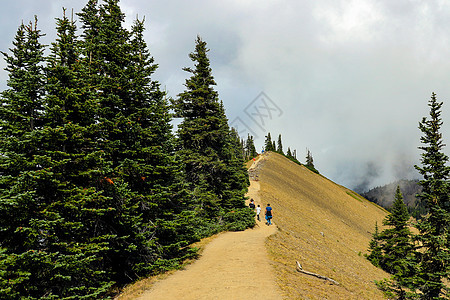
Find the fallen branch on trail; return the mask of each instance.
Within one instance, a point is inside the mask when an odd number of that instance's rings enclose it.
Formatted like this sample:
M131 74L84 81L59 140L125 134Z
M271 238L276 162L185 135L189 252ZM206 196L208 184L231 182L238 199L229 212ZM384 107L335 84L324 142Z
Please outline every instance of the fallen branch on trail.
M300 263L297 260L297 271L308 275L315 276L315 277L329 281L333 284L337 285L341 285L338 282L332 279L325 276L310 272L303 270L303 269Z

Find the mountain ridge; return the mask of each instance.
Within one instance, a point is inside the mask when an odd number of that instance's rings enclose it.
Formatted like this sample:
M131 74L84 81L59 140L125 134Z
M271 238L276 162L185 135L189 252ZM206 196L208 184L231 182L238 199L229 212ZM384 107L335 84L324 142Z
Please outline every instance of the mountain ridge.
M266 244L272 259L278 283L288 299L385 299L383 293L375 287L374 280L389 278L389 274L375 267L364 257L376 223L380 225L387 213L385 209L369 201L358 194L328 179L290 161L277 153L267 153L260 169L258 178L261 186L260 197L274 208L274 221L279 229L278 233L269 237ZM341 285L331 285L319 279L297 272L295 267L296 261L300 262L305 270L323 275L337 281Z
M387 213L385 209L367 200L358 194L274 152L267 152L258 157L256 166L250 169L251 189L256 183L259 187L257 193L252 196L264 208L267 203L273 207L273 221L277 229L275 234L263 238L264 250L255 247L253 243L236 258L230 256L229 264L249 263L248 269L239 268L250 275L253 264L269 264L277 286L285 299L385 299L384 295L376 286L374 282L391 276L372 265L364 256L367 250L376 222L380 224ZM259 299L256 295L266 288L260 286L256 288L251 282L258 282L259 277L255 275L234 282L222 281L220 286L205 287L209 294L189 295L183 292L183 299L221 299L230 291L234 291L230 299L241 299L240 295L247 295L248 289L253 289L255 297L246 299ZM210 277L229 278L228 268L218 264L213 267L205 268L203 272L196 271L195 275L189 276L191 267L173 273L181 273L189 279L178 282L171 280L171 286L182 291L188 281L189 288L198 285L197 280L201 280L200 284L208 285ZM217 242L225 236L231 238L224 247L241 247L244 242L238 238L243 234L269 228L262 222L257 222L257 227L241 232L230 232L216 236L204 248L205 252ZM297 261L302 265L303 270L335 280L339 284L302 273L297 271ZM211 261L204 262L209 259L216 259L217 255L200 257L193 265L198 263L211 265ZM140 290L158 289L158 285L152 283ZM117 299L136 299L131 297L121 297ZM170 275L165 278L179 277L176 275ZM208 275L211 271L215 272L213 276ZM236 270L230 274L237 276ZM247 166L253 165L253 160ZM217 295L212 293L217 289Z
M424 205L419 200L416 195L421 193L422 188L419 184L419 179L413 180L401 179L385 185L381 186L375 187L365 192L361 193L362 196L371 201L387 209L391 207L394 201L395 192L398 185L403 196L404 202L407 206L409 212L413 217L418 218L422 215L426 213L426 209Z

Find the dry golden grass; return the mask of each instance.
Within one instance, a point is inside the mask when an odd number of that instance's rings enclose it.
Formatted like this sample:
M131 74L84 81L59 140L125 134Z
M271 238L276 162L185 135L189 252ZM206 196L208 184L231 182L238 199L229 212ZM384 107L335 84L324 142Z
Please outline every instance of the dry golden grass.
M279 286L287 299L384 299L383 293L376 288L374 281L389 277L388 274L375 267L364 257L376 222L381 223L386 214L385 210L347 189L332 182L328 179L290 161L284 157L275 153L267 153L263 157L259 172L261 201L270 203L274 210L274 221L279 229L278 233L268 238L266 244L273 262ZM337 281L341 285L332 285L325 281L296 271L296 261L300 262L305 270L326 276Z

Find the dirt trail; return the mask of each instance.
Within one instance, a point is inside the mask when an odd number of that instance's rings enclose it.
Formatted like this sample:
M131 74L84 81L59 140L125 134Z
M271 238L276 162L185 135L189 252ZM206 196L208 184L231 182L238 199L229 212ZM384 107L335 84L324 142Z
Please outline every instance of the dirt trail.
M275 225L269 226L264 225L263 215L255 228L240 232L229 232L221 234L206 246L200 259L185 268L162 280L155 283L150 290L141 295L138 299L166 300L173 299L268 299L274 300L282 299L281 293L275 283L276 279L265 246L265 238L275 233L277 229ZM255 204L259 204L264 208L266 203L261 203L258 193L260 187L258 181L250 180L251 184L247 195L255 200ZM255 170L259 162L259 158L250 166L249 171ZM276 222L276 211L274 217Z

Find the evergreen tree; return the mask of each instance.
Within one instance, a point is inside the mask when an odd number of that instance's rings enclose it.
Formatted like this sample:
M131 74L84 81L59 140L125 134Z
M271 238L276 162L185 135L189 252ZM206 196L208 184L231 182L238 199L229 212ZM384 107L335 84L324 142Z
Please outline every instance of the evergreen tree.
M116 214L112 204L99 192L92 189L91 183L98 180L98 170L103 162L101 153L94 148L93 142L88 133L90 128L95 123L94 114L97 105L91 98L81 80L78 43L74 21L68 19L64 12L64 16L56 21L57 38L52 47L46 70L47 83L44 114L45 128L39 132L39 140L42 146L42 156L47 159L42 163L43 173L39 178L41 184L46 184L47 194L42 197L48 205L45 209L46 213L42 222L43 227L48 233L46 237L46 249L40 249L40 253L48 253L53 264L61 266L51 274L58 280L46 279L51 288L43 289L57 297L98 297L106 292L111 286L112 282L104 267L104 258L107 252L107 238L93 234L104 215L114 218ZM104 207L97 203L105 201ZM44 273L50 273L45 268Z
M399 299L406 299L407 295L412 295L414 290L414 277L416 272L415 249L412 239L412 234L408 227L409 215L406 206L403 201L403 197L399 187L397 187L394 203L390 213L383 219L383 224L388 227L379 234L377 223L375 228L375 232L369 246L370 253L367 257L374 265L383 269L392 275L391 279L378 282L378 286L383 290L397 295Z
M44 47L39 40L43 35L37 27L37 17L34 24L30 22L28 25L20 24L13 43L14 48L10 50L12 54L2 53L5 57L7 65L5 69L9 74L8 86L11 87L3 92L4 103L1 109L1 116L4 121L2 125L2 130L10 136L19 136L24 133L32 131L39 126L42 111L45 79L43 70L44 54Z
M142 271L134 269L137 263L150 257L149 245L145 242L146 234L142 235L138 231L143 228L145 224L139 211L139 197L131 188L126 176L122 172L121 166L133 149L130 142L133 125L127 114L130 101L129 84L133 80L129 72L132 52L129 32L123 28L124 15L121 11L117 1L110 0L99 6L96 1L89 1L79 15L83 30L81 46L81 55L82 80L89 89L87 94L94 99L97 105L94 118L89 128L89 132L95 151L101 153L101 158L95 172L87 178L86 184L90 187L95 187L95 192L102 195L102 202L97 203L91 221L85 218L84 223L102 224L89 237L103 242L105 251L99 255L102 259L102 268L110 273L110 278L116 282L122 283L134 278ZM105 214L101 212L107 208L111 213ZM151 229L145 232L155 231Z
M265 143L264 145L265 151L275 151L274 146L273 148L273 143L272 141L270 131L265 138L267 139L265 139Z
M394 203L390 213L386 217L383 221L383 225L390 226L381 233L383 255L380 264L381 268L393 275L392 289L400 298L407 295L403 287L412 288L413 279L415 272L415 250L412 241L412 235L408 227L409 216L406 205L403 201L403 196L398 185L396 192Z
M284 155L283 150L281 136L281 134L279 134L277 145L277 149L276 151L281 154Z
M293 158L292 153L290 149L290 148L289 146L286 153L286 157L289 158Z
M413 251L413 246L411 242L411 233L408 227L409 216L406 205L403 201L403 196L398 185L396 192L394 202L390 212L383 221L383 225L390 226L382 232L381 237L384 243L383 247L384 257L381 263L382 268L393 275L399 271L404 271L401 264L403 259L411 255Z
M309 167L314 168L314 164L312 154L309 149L307 149L306 162L306 166Z
M234 128L231 128L229 135L230 140L231 144L231 158L227 162L228 167L227 172L228 174L225 179L225 190L223 191L224 199L230 199L226 201L230 203L228 206L230 209L235 208L243 208L245 201L245 196L248 187L250 183L248 174L247 170L244 166L244 159L240 156L239 145L239 136L237 132ZM233 228L241 230L247 228L238 226ZM248 224L252 225L253 224L250 219Z
M242 151L242 156L244 160L247 160L247 153L246 146L246 142L242 137L240 140L240 147Z
M201 38L197 37L195 49L189 56L194 63L194 68L183 68L193 75L185 81L186 90L180 94L174 102L175 113L184 119L178 127L178 140L179 154L182 160L186 179L196 199L193 203L193 207L202 219L211 219L223 214L223 209L244 208L244 195L247 188L242 180L243 169L242 160L236 158L237 153L232 147L236 148L236 142L231 137L223 106L218 99L218 94L213 88L215 83L207 54L208 50L206 44Z
M175 161L174 144L170 122L169 106L165 98L165 93L160 90L159 83L151 79L157 67L149 53L143 37L144 21L136 20L130 31L123 27L124 15L121 11L117 0L109 0L98 7L97 1L89 1L80 15L83 23L83 61L85 80L98 102L97 117L98 121L92 131L97 140L95 147L104 153L104 164L101 169L101 180L104 184L97 187L106 196L122 206L118 213L123 220L116 216L117 224L114 219L105 220L105 233L116 232L110 241L111 249L108 253L108 262L115 281L124 282L153 270L157 270L169 260L173 264L177 264L187 252L186 244L192 240L184 217L180 216L183 209L184 188L180 184L179 166ZM123 204L125 199L118 195L119 191L126 195L126 211Z
M26 297L30 299L39 298L44 295L51 297L58 293L51 287L56 284L58 289L64 290L66 285L58 283L64 282L69 274L63 269L71 269L70 263L61 266L57 263L65 260L65 253L54 252L55 238L55 230L65 230L57 227L61 224L61 218L52 211L47 209L53 205L51 200L53 189L58 182L52 179L53 163L47 154L45 142L42 137L48 132L44 122L44 104L45 87L43 46L39 41L42 36L36 21L26 26L20 25L11 50L12 56L4 53L7 63L7 71L9 72L8 89L2 93L2 105L0 105L0 135L2 142L0 146L0 235L2 242L0 260L1 269L0 292L1 298L10 299ZM82 261L82 257L78 257L77 263ZM78 264L79 269L84 268Z
M195 194L199 194L200 203L196 203L203 211L217 216L220 205L218 195L222 187L220 184L224 178L226 165L223 159L223 151L227 148L228 138L228 130L226 122L222 115L217 92L212 89L216 84L212 75L207 52L206 43L197 37L195 49L189 56L195 64L194 69L188 68L182 69L193 75L185 82L186 90L178 96L174 103L176 114L184 119L178 127L178 136L179 150L184 166L186 178Z
M157 265L164 265L169 260L173 265L181 262L184 257L189 254L185 245L195 240L188 219L183 211L186 207L184 198L187 198L187 193L182 180L180 165L175 156L174 143L174 138L172 134L171 117L165 93L161 91L159 83L151 78L157 67L149 53L143 37L144 27L144 21L136 20L132 28L132 59L130 67L131 79L131 87L129 91L131 97L129 121L131 126L127 158L122 164L120 169L126 181L139 198L144 199L140 201L144 220L149 228L156 228L157 246L163 248L151 250L162 254L158 256Z
M429 119L424 117L419 124L419 128L422 133L421 142L424 145L418 148L424 151L421 155L421 166L415 166L423 178L419 183L423 188L422 193L418 195L421 201L426 203L429 210L428 214L418 222L417 227L420 233L417 238L421 247L418 274L417 286L423 294L422 299L444 299L446 289L443 279L449 277L449 262L450 256L449 249L450 195L448 181L450 169L447 165L448 161L448 156L444 154L443 149L445 145L440 130L442 126L441 112L442 102L438 102L434 93L433 93L428 104L430 108Z
M66 10L63 8L63 18L56 18L56 25L57 37L56 41L52 43L51 51L46 68L46 77L47 81L46 88L47 93L45 101L45 121L48 126L57 127L76 121L83 125L88 125L93 122L96 105L91 100L87 100L85 96L87 89L83 87L81 80L79 58L79 42L77 39L75 22L66 16ZM66 145L63 145L61 150L65 150Z
M93 100L85 101L84 86L80 81L74 23L65 16L57 21L58 38L52 47L46 70L47 82L45 86L47 93L41 110L42 126L33 130L28 150L32 149L30 162L34 167L29 171L21 165L18 178L13 178L13 187L5 198L27 200L30 204L22 206L22 217L17 219L17 223L8 225L17 230L10 236L17 239L10 244L20 259L16 259L7 266L9 270L16 269L19 274L31 274L15 281L14 290L20 297L39 298L45 296L49 298L78 297L96 298L105 293L112 285L107 264L107 253L110 248L109 240L111 236L105 235L102 229L105 219L110 218L120 221L110 200L102 195L102 191L96 191L94 186L106 181L99 181L99 170L103 164L102 152L95 149L86 126L94 124L93 113L95 106ZM30 194L24 199L22 189L28 190ZM2 213L9 214L8 209L1 208ZM22 238L24 242L17 242L18 237ZM15 157L8 154L7 160ZM27 140L22 136L21 141Z
M380 267L380 262L382 259L382 251L381 240L378 225L376 221L375 226L375 230L373 234L372 235L372 239L369 244L369 255L366 255L367 259L376 267Z
M249 133L245 144L245 152L246 154L245 159L248 160L257 156L256 148L255 148L253 136L252 137Z
M101 43L100 34L101 21L99 13L98 0L88 0L88 2L77 15L80 19L81 23L81 27L83 31L81 35L82 39L80 49L81 58L83 69L83 76L84 82L91 90L96 91L95 87L98 83L101 77L97 76L100 69L101 58L99 56L99 48Z
M243 162L237 133L229 129L224 108L212 86L214 82L206 54L206 44L198 38L195 52L190 55L196 63L195 69L186 68L194 75L185 82L188 90L181 94L180 108L187 123L181 126L180 151L176 153L168 104L158 82L151 79L157 67L143 39L144 21L136 20L130 31L123 27L124 17L116 0L106 0L100 6L97 0L90 0L79 15L83 32L78 39L74 22L65 15L56 21L57 39L52 45L49 57L45 59L39 39L42 35L35 24L21 25L17 32L10 55L6 54L9 89L3 92L0 108L0 200L0 299L55 299L63 298L96 299L105 296L114 284L124 284L147 274L175 267L194 253L186 246L200 237L222 229L241 230L254 224L253 212L245 208L244 201L249 181ZM194 190L191 194L186 191L186 186Z
M305 166L310 170L318 174L319 174L319 172L314 166L313 158L312 154L309 149L307 149L306 162Z

